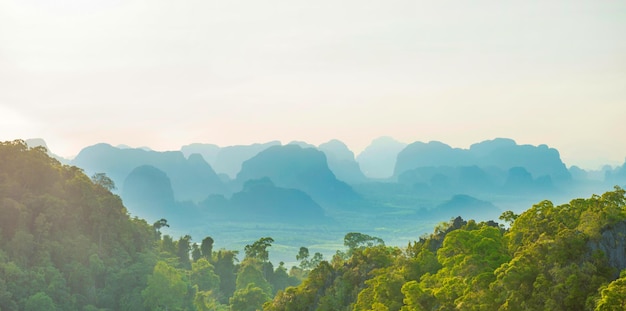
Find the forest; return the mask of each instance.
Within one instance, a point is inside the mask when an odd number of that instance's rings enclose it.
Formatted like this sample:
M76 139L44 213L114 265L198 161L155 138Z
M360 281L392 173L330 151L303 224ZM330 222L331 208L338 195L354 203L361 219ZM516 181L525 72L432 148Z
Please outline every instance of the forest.
M404 247L386 245L380 237L357 232L345 232L343 247L329 259L318 253L311 254L306 244L292 255L298 264L291 267L282 262L275 264L269 260L274 238L265 236L247 244L243 250L213 249L216 242L211 236L201 237L197 244L190 235L174 236L162 233L170 226L166 218L152 223L129 214L120 197L112 192L117 185L105 174L86 175L79 167L63 164L48 155L44 147L28 147L23 140L0 143L0 310L234 310L380 310L399 311L439 310L626 310L626 193L621 187L587 198L575 198L568 203L556 205L549 201L540 201L521 213L506 210L497 221L478 221L456 217L437 225L431 234L418 236Z

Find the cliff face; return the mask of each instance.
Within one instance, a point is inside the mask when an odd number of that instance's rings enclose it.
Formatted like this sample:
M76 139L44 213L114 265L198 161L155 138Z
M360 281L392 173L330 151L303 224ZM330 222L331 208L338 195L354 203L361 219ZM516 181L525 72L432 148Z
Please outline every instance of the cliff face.
M626 220L607 227L602 231L600 240L592 240L587 242L592 254L598 250L603 252L607 258L610 266L616 269L614 274L614 278L618 278L621 270L626 269Z

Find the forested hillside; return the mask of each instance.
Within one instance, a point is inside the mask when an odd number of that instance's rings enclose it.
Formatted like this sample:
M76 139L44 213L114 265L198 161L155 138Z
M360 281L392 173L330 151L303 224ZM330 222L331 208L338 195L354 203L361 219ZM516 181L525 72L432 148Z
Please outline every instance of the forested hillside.
M246 245L241 254L237 250L214 249L215 241L209 236L196 243L189 234L178 238L165 234L169 223L164 218L152 224L130 216L118 196L110 192L116 186L104 173L88 177L78 168L61 164L47 155L45 148L28 148L24 141L0 142L0 310L233 310L384 310L393 311L442 310L625 310L626 303L626 192L617 186L613 191L560 205L543 200L519 215L509 211L500 215L501 224L456 218L438 225L432 234L423 236L403 247L385 245L379 237L355 232L347 233L344 238L345 248L326 261L320 253L310 254L305 246L294 256L300 265L288 268L282 262L276 266L268 260L274 238L264 236Z
M465 221L460 218L439 225L432 234L408 245L404 248L386 246L372 237L362 235L355 244L346 236L347 253L339 253L329 262L321 262L301 285L279 292L272 302L266 304L264 310L373 310L377 311L458 310L626 310L626 264L624 258L626 247L626 199L624 190L617 187L614 191L586 199L576 199L567 204L555 206L549 201L540 202L520 215L505 211L500 218L510 226L505 226L492 222Z
M76 167L64 166L46 154L46 149L39 147L30 149L21 141L0 143L0 310L94 310L96 306L119 310L131 310L142 305L141 292L147 274L151 271L156 261L152 246L156 238L152 228L143 220L129 218L120 198L110 193L111 181L105 175L96 175L92 181Z
M28 148L22 140L0 143L0 311L25 310L33 311L68 310L245 310L259 308L279 290L299 283L298 277L288 275L287 270L282 264L275 269L268 259L268 249L272 244L273 238L264 238L246 247L244 260L239 264L237 257L238 252L224 249L213 251L213 239L207 236L199 243L193 243L189 234L177 239L160 233L169 224L163 219L151 225L142 219L130 218L120 198L109 191L116 185L105 175L97 174L89 178L78 168L61 164L47 155L43 147ZM292 275L302 275L301 269L294 268Z

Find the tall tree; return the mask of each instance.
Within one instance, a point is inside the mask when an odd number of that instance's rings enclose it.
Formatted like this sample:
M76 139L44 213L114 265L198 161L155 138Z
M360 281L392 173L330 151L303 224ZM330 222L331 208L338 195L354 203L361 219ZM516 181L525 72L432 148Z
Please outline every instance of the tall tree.
M271 237L264 237L254 242L252 245L246 245L244 249L246 258L254 258L258 259L263 262L268 261L269 257L269 253L267 248L271 246L274 241Z
M206 258L207 260L211 261L212 259L212 253L214 241L212 237L208 236L210 237L206 237L202 240L200 248L202 256Z
M188 287L184 280L181 272L163 261L159 261L154 268L153 274L148 279L148 284L145 290L141 293L144 300L144 305L151 310L160 310L164 308L166 310L174 310L182 308L187 292Z

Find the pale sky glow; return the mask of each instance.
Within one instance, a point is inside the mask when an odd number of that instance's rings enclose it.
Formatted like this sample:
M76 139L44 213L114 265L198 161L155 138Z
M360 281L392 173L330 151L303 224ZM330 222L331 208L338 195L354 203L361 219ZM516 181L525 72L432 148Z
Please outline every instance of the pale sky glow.
M53 152L65 156L75 155L82 147L102 142L169 150L194 142L214 143L222 146L279 140L285 143L296 140L319 144L337 137L358 153L376 137L388 135L404 142L439 140L456 147L467 147L472 143L497 137L508 137L525 144L545 144L559 149L566 164L592 168L604 163L623 164L626 151L626 1L372 1L362 0L330 1L272 0L264 1L158 0L118 1L44 0L0 0L0 140L43 137Z

